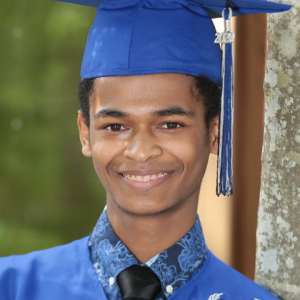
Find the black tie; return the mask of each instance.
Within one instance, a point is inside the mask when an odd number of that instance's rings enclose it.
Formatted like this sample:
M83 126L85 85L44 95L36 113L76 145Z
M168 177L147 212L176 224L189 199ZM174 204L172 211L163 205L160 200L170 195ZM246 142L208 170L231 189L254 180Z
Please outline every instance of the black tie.
M150 268L137 265L133 265L125 270L119 274L117 278L117 282L120 288L123 300L153 300L157 294L161 291L161 284L159 279L156 275Z

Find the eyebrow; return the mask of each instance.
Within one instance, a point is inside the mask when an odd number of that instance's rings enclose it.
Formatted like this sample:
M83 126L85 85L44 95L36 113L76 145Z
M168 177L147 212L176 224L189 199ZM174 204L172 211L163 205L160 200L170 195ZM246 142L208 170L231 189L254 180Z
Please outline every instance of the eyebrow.
M195 114L194 112L190 112L185 110L180 107L171 107L166 109L155 111L153 114L156 116L174 116L172 115L186 116L190 118L192 118L196 115Z
M125 118L130 116L126 113L118 110L110 109L103 109L95 114L95 117L96 119L101 118L113 117L118 118Z
M186 116L192 119L195 115L194 111L193 113L185 110L180 107L170 107L170 108L154 111L152 115L160 117L165 116L175 116L173 115ZM95 114L95 119L102 118L114 117L117 118L127 118L131 115L122 111L111 109L103 109Z

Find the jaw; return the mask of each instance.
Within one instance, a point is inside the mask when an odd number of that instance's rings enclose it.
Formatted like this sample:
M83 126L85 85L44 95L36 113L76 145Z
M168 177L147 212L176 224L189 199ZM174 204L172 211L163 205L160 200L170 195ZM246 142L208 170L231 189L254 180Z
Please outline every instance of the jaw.
M168 218L175 215L188 207L193 207L193 210L196 214L198 202L199 192L200 191L196 191L194 197L189 200L189 204L187 206L187 201L179 198L175 200L171 201L157 201L156 202L157 198L153 199L151 196L143 199L143 197L137 197L138 199L131 198L126 204L115 199L113 197L107 196L107 209L110 216L112 215L118 219L127 218L127 217L137 219L135 218L148 220L152 219ZM145 196L144 193L140 193L140 196Z
M144 164L138 169L139 165L129 162L125 164L121 161L116 161L108 165L106 169L100 168L99 164L95 164L98 175L107 192L107 205L112 207L115 214L127 214L144 216L164 214L182 209L183 205L196 207L199 195L201 179L205 170L203 166L185 165L180 162L162 162L154 164Z
M117 215L128 215L144 217L151 217L166 216L182 209L185 207L196 207L194 212L196 212L200 188L200 184L191 185L188 193L181 193L183 183L180 180L180 174L176 173L169 173L153 181L141 182L129 180L124 176L117 174L119 185L122 185L122 189L107 189L107 207ZM175 180L177 176L179 180ZM114 186L118 186L115 183Z

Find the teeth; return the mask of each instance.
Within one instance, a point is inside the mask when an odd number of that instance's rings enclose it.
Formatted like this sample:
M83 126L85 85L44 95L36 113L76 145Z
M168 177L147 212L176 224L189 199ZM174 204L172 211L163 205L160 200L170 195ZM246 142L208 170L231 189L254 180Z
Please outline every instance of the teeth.
M151 174L153 175L140 176L136 176L127 174L123 174L124 177L129 180L139 182L147 182L156 180L164 177L170 173L168 172L163 172L165 173Z

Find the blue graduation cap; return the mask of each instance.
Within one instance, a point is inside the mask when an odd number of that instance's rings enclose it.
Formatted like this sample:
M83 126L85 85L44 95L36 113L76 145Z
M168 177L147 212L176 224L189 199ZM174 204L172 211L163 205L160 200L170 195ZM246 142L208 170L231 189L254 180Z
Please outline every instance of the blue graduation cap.
M173 72L196 76L203 75L222 85L222 95L220 120L217 189L217 194L232 195L232 156L233 90L232 43L234 35L230 30L230 20L231 16L259 13L281 12L291 9L290 5L283 4L262 0L58 0L58 1L74 3L98 8L94 22L91 27L87 40L81 71L81 79L105 76L128 75L140 75ZM225 21L225 32L217 34L211 19L216 17L223 17ZM219 43L223 44L223 50L220 49Z

